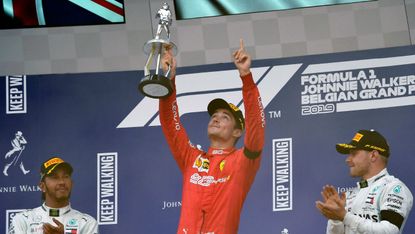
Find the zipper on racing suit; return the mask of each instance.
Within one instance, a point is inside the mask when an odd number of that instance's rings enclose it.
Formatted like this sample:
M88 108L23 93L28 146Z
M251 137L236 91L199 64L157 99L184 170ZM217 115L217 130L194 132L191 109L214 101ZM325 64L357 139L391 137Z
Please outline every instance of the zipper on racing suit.
M202 232L205 220L205 215L206 213L203 209L202 212L202 225L201 223L200 231L197 233L202 234Z

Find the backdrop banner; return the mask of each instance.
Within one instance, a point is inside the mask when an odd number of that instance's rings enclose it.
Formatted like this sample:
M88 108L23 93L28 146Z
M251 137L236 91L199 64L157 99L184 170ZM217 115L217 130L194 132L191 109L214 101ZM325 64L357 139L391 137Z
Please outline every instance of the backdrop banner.
M6 90L0 97L0 153L2 159L0 179L0 227L7 233L11 218L22 209L34 208L41 204L41 194L38 187L40 163L53 156L59 156L72 164L74 185L71 197L72 207L96 217L100 225L100 233L175 233L180 215L182 180L181 174L169 150L160 126L157 100L142 96L136 89L144 71L126 71L99 73L36 75L17 75L0 77L0 90ZM315 201L321 199L320 191L325 184L332 184L341 192L355 187L359 178L351 178L345 161L346 157L335 152L335 144L349 142L358 129L376 129L388 139L391 149L388 172L404 181L414 194L415 184L413 179L415 126L415 46L401 47L290 58L253 61L252 72L261 94L266 116L266 139L260 169L245 202L240 220L239 233L325 233L326 220L315 207ZM192 143L206 149L209 145L206 131L209 118L206 109L210 100L217 97L224 98L242 107L241 82L233 63L178 68L176 81L180 115ZM404 233L415 233L414 211L406 224Z

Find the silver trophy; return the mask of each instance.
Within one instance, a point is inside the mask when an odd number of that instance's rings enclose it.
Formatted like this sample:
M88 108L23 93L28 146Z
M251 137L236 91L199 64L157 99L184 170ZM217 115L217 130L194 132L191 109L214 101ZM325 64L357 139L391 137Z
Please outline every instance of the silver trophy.
M141 80L138 88L143 95L153 98L161 98L169 96L173 90L169 76L170 70L170 65L165 75L161 67L161 57L166 49L171 49L174 56L177 54L177 48L175 44L170 41L170 32L169 27L172 23L171 12L167 3L163 3L161 8L157 11L156 17L159 21L156 34L154 38L146 42L143 48L144 52L148 55L148 59L144 68L144 76ZM165 32L165 37L162 37L163 28ZM156 64L154 69L151 68L154 63Z

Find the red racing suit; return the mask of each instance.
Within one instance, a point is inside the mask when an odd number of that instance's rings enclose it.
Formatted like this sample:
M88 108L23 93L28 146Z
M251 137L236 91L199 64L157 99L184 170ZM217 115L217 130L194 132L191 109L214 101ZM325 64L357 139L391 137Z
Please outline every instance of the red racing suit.
M239 149L234 148L222 149L209 148L208 152L197 149L190 143L188 136L180 121L175 91L171 96L160 100L160 119L163 131L173 155L183 175L182 204L180 222L176 233L199 234L230 234L237 233L242 206L260 165L261 153L264 142L265 119L261 99L251 73L241 78L243 85L242 90L245 112L246 133L244 140L244 147ZM174 77L172 81L175 90Z

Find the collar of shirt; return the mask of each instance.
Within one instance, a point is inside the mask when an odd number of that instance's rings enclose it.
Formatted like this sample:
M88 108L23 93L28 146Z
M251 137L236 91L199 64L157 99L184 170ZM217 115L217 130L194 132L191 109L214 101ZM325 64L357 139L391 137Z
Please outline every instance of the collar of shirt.
M67 213L71 210L71 208L70 204L67 206L60 208L54 208L48 207L44 202L42 205L42 209L46 212L47 212L48 215L52 217L58 217L63 215Z
M225 156L230 154L235 151L235 149L233 146L232 148L226 149L209 148L208 152L206 153L209 155L215 156L218 155L225 155Z
M367 180L361 180L361 181L357 183L357 185L360 189L368 187L372 185L372 184L388 174L387 168L385 168L376 175Z

